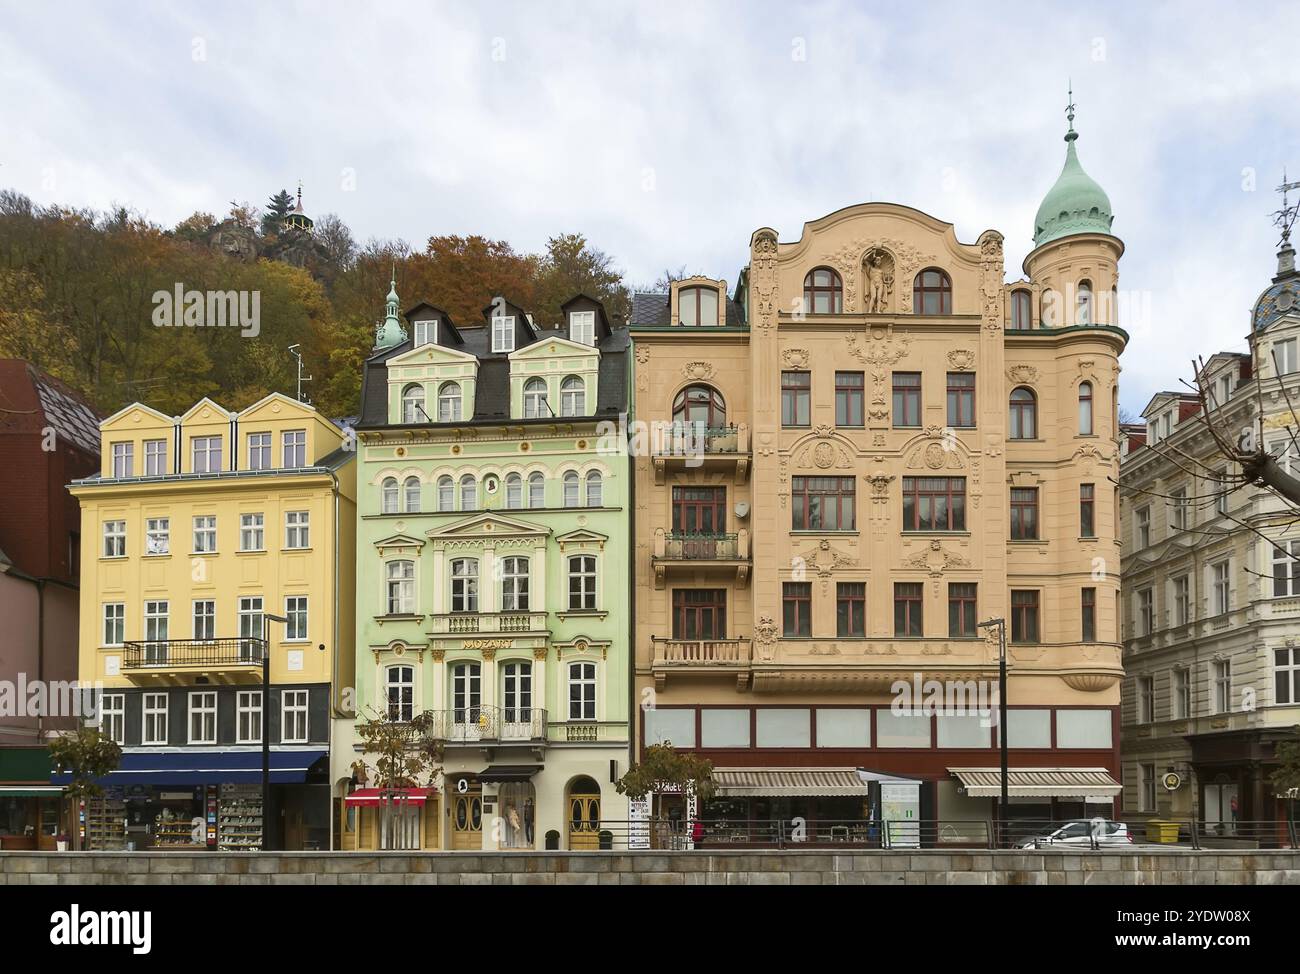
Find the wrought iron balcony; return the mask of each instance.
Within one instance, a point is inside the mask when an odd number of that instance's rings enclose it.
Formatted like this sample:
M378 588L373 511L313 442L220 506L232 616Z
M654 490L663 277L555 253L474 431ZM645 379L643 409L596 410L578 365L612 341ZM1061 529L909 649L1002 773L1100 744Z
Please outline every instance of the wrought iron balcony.
M488 613L464 612L435 614L431 616L431 634L482 634L542 632L547 630L547 612L523 610Z
M431 712L429 735L435 740L453 744L546 742L548 722L546 709L533 707L509 707L479 706Z
M698 424L676 422L669 425L660 424L653 428L652 435L651 454L657 483L662 484L668 468L733 468L742 482L747 478L751 451L748 425L709 427Z
M124 676L160 680L180 674L209 673L244 681L260 678L262 661L266 651L266 640L250 637L231 637L206 640L179 640L125 641L121 667Z
M652 637L651 665L657 688L662 690L669 674L680 675L715 675L732 672L737 676L738 689L746 689L749 685L753 642L748 638L692 639L679 639Z
M713 568L735 573L738 583L745 584L749 576L750 554L749 532L743 529L735 533L666 532L658 528L654 534L652 560L655 571L656 587L662 588L667 572L677 567L692 571Z

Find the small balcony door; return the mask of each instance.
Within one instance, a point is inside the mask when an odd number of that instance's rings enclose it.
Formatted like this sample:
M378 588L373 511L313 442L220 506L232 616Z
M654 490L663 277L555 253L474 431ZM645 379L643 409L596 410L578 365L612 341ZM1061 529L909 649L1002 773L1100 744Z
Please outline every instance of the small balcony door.
M673 627L672 638L676 640L714 640L726 638L726 589L674 589L673 594Z
M481 706L481 668L479 663L458 663L453 667L452 682L453 738L459 740L478 740L481 736L481 725L483 714Z
M508 662L502 665L502 739L530 740L533 736L532 679L531 662Z
M719 487L675 487L673 489L673 532L679 536L682 548L681 557L691 559L711 559L717 556L718 542L716 536L725 532L726 520L726 489Z

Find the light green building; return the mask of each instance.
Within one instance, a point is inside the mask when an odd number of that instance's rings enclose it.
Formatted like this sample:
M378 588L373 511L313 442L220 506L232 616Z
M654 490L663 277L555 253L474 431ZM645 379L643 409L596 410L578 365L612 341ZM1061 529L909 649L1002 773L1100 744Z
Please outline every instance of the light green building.
M335 736L334 775L342 848L533 849L599 848L603 821L621 846L628 805L611 784L629 763L630 470L623 426L631 371L627 331L611 328L599 301L580 295L564 305L561 329L538 328L523 310L498 298L484 313L484 321L458 327L444 310L421 303L399 317L394 286L373 355L366 361L358 432L357 719L387 711L404 718L428 711L443 757L439 788L411 794L398 827L381 827L374 787L352 770L360 754L354 724Z

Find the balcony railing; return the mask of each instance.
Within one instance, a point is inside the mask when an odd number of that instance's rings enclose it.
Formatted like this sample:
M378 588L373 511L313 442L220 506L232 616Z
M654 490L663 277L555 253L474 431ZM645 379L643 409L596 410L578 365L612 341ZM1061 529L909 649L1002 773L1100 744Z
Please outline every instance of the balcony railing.
M743 424L733 426L707 427L702 424L676 422L671 424L653 424L651 435L651 451L657 483L662 484L667 467L734 467L737 476L743 481L747 476L751 449L749 428Z
M480 706L432 712L429 734L435 740L449 743L508 742L545 741L547 736L547 711L541 708Z
M625 722L584 720L571 720L567 721L554 721L549 724L548 738L552 741L574 743L591 743L628 740L629 734L628 726Z
M661 456L679 458L710 455L747 453L749 449L748 427L742 426L707 427L697 424L675 423L659 430L654 443L654 453Z
M653 653L652 663L656 666L718 666L723 667L748 666L750 662L751 639L732 638L693 640L652 637Z
M546 612L525 610L490 613L445 613L432 615L432 634L465 634L537 632L546 630Z
M670 673L677 675L696 675L735 674L739 690L748 690L751 679L752 639L747 638L730 638L693 640L651 637L651 666L657 689L662 690Z
M266 642L262 638L242 637L196 640L125 641L122 669L143 671L195 667L260 667L265 651Z
M737 533L712 533L668 532L663 537L664 543L662 553L656 550L656 557L672 560L735 561L749 558L747 531Z

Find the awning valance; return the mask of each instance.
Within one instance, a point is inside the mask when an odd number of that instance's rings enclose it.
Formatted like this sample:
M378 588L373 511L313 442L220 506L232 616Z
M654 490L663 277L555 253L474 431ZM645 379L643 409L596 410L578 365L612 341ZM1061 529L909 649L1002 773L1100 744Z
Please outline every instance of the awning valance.
M1010 768L1008 772L1008 797L1070 798L1115 797L1122 791L1122 786L1103 768ZM1001 797L1001 772L999 768L949 768L950 773L957 777L969 797Z
M820 796L826 797L865 796L868 792L868 786L854 769L835 768L831 769L715 769L712 776L719 795L728 797L763 796L777 797Z
M0 786L0 797L11 798L54 798L60 796L64 789L59 786Z
M356 790L345 797L345 805L373 807L389 802L393 804L422 805L428 800L428 789L416 788L394 789L366 788Z
M199 748L178 748L165 750L124 751L118 769L96 780L100 784L123 785L167 785L190 786L213 784L256 784L261 782L262 754L260 748L244 750L215 750ZM270 751L270 781L276 784L303 783L314 765L323 768L328 760L328 751L321 749L285 749L278 747ZM71 782L71 774L54 772L49 779L57 785Z
M477 775L477 780L482 783L488 783L521 782L530 780L542 767L541 765L500 765L487 767Z

